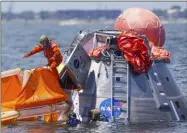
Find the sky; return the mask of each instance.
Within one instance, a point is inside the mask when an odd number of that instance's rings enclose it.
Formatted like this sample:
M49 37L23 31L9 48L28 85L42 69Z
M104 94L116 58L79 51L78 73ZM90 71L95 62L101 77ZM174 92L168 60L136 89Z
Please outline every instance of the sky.
M131 7L137 7L144 8L152 10L153 9L168 9L173 5L177 5L181 6L182 10L185 8L187 8L187 2L3 2L1 4L1 9L3 12L7 12L8 11L11 4L12 3L12 12L19 12L31 10L31 11L38 12L43 10L48 11L64 10L71 9L117 9L124 10Z

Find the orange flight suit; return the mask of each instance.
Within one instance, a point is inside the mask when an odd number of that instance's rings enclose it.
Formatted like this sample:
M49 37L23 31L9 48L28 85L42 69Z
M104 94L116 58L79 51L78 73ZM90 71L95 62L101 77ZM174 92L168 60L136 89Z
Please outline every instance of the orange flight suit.
M57 77L57 74L59 78L59 75L56 67L62 62L62 60L63 56L62 56L60 51L58 47L58 45L55 41L51 40L50 39L50 43L49 46L45 47L45 48L41 45L39 44L35 47L27 54L23 57L26 58L39 52L43 51L45 56L46 57L48 61L48 65L49 65L52 71L53 72L54 72Z

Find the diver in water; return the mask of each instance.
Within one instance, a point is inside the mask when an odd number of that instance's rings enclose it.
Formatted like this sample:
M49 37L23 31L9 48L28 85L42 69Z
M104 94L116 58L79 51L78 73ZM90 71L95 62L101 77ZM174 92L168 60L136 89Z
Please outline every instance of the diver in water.
M109 122L109 117L103 114L101 114L100 117L100 121Z
M91 109L93 110L89 111L88 115L91 119L91 121L100 121L109 122L109 119L106 115L102 114L101 113L99 109Z
M77 115L73 112L74 113L70 113L68 117L70 119L67 121L67 125L68 124L72 126L76 126L76 125L81 123L81 121L77 119Z
M48 61L48 65L51 71L57 75L59 77L58 71L57 71L56 67L62 62L63 58L63 57L60 51L57 43L53 40L49 40L47 36L43 35L40 38L40 44L39 44L32 49L29 53L25 54L23 58L28 58L30 56L40 52L43 51L45 56L46 57Z

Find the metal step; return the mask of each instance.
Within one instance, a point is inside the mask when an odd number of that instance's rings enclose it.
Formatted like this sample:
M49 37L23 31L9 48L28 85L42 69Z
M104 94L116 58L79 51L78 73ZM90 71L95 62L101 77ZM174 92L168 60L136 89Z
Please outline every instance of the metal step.
M126 94L128 93L124 90L114 90L113 94L114 92L114 96L116 93L121 94L123 93Z
M114 68L123 69L128 69L126 67L114 66L113 65L113 70Z
M121 109L122 112L126 112L126 109L122 108ZM119 106L113 106L113 110L114 109ZM114 119L116 119L116 120L121 118L118 118L120 117Z
M125 71L117 70L119 71L115 70L114 73L116 74L121 73L125 73L126 75L127 71Z
M123 88L120 86L113 86L113 88Z
M116 57L118 56L114 57L115 60L125 60L124 57L120 56Z
M120 76L122 75L118 76L113 76L113 78L124 78L124 76Z
M113 62L116 63L120 63L125 64L127 63L123 60L124 61L120 60L116 60L116 61Z
M122 67L127 68L126 65L127 64L121 63L114 63L113 66L118 67Z
M121 98L125 99L127 97L125 96L113 96L113 98Z

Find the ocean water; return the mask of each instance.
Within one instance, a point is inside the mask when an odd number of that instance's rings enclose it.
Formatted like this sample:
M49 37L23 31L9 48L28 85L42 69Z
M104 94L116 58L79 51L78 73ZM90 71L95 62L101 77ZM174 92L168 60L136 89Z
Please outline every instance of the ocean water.
M30 57L26 59L21 58L34 47L38 42L40 35L44 34L57 41L59 45L62 52L68 47L76 34L81 30L91 30L104 29L106 26L109 29L113 29L113 25L69 25L45 24L3 24L2 29L1 66L1 71L12 69L19 67L23 69L32 69L36 67L47 65L47 61L44 57L43 53L39 53ZM187 122L177 122L137 123L132 123L128 124L121 122L111 124L102 122L91 123L78 125L77 127L70 127L63 125L59 122L55 123L46 124L42 122L19 122L17 126L10 126L2 128L2 132L9 133L50 133L73 132L98 132L104 133L119 132L148 133L173 133L171 132L180 133L187 133ZM164 47L167 50L171 52L171 62L168 66L172 74L183 94L187 97L187 24L167 24L164 25L166 32L166 39Z

